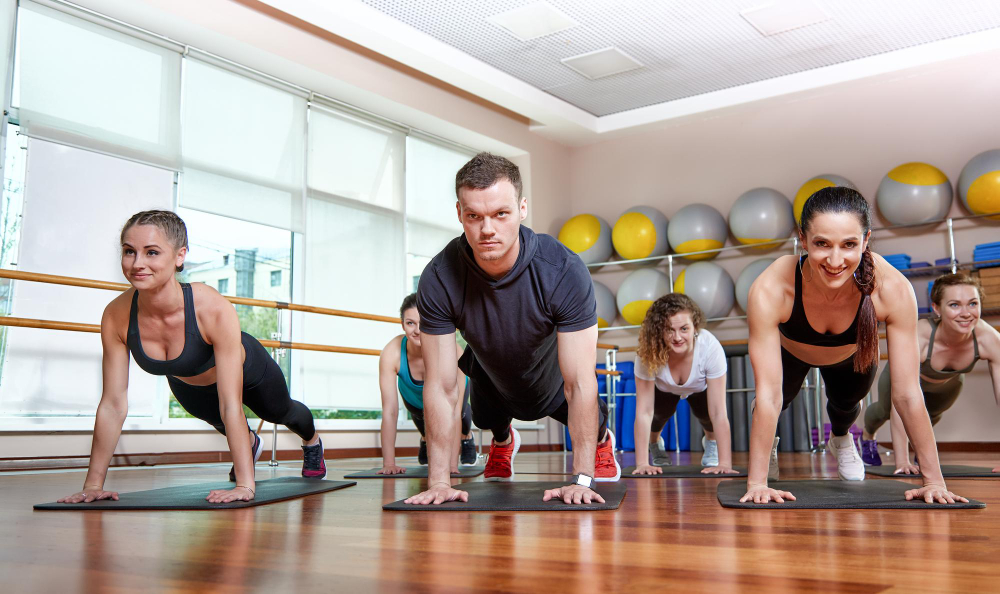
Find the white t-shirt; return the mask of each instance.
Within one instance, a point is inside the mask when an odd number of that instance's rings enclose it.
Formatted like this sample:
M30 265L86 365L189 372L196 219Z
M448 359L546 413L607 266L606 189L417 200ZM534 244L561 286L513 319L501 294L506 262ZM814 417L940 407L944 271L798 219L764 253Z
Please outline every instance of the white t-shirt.
M700 330L695 343L691 371L687 380L683 385L678 385L671 375L669 365L665 365L654 377L649 374L641 361L636 361L634 371L637 379L654 380L656 388L661 391L681 396L681 398L704 391L707 387L707 380L723 376L727 370L727 363L723 347L716 337L706 330Z

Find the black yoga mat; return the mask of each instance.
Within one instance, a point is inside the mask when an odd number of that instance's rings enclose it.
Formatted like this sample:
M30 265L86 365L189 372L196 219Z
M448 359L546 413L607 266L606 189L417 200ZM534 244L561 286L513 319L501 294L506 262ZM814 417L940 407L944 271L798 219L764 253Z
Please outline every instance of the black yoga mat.
M543 501L544 490L565 486L564 482L477 482L458 485L456 489L467 491L469 495L469 502L448 502L438 505L420 505L406 504L401 500L384 505L382 509L398 511L580 511L613 510L618 509L626 493L627 487L623 482L609 483L595 483L595 490L605 499L605 503L577 504L567 504L560 500Z
M662 470L662 474L654 475L636 475L631 473L635 470L635 466L630 466L622 470L621 478L628 478L675 479L680 478L735 478L747 476L746 469L741 467L734 467L733 469L739 472L736 474L702 474L703 466L697 465L681 465L679 466L659 466Z
M381 468L374 468L345 475L344 479L401 479L424 478L428 478L428 467L424 466L418 466L414 467L406 467L406 473L391 475L377 474ZM485 471L485 466L460 466L458 473L452 473L450 477L457 478L470 478L482 475Z
M777 481L768 484L773 488L791 492L796 498L795 502L787 500L783 503L756 504L752 502L740 503L739 499L747 493L746 481L723 481L718 486L717 495L722 507L748 509L953 509L981 509L986 507L985 503L970 499L968 503L942 504L929 504L923 501L908 501L903 497L906 491L915 488L915 484L891 480L853 481L829 480L804 480L800 481Z
M210 503L204 499L212 489L232 489L232 483L201 483L119 494L119 501L103 500L86 503L69 504L52 502L34 505L35 510L63 511L94 510L118 511L123 510L209 510L246 508L335 490L356 485L355 481L338 481L309 479L298 477L284 477L256 482L255 497L251 502L240 501L225 503Z
M944 478L996 478L1000 479L1000 473L992 472L992 468L962 465L941 465L942 474ZM920 477L920 474L907 474L894 475L895 465L883 465L881 466L866 466L866 473L877 476L886 477L899 478Z

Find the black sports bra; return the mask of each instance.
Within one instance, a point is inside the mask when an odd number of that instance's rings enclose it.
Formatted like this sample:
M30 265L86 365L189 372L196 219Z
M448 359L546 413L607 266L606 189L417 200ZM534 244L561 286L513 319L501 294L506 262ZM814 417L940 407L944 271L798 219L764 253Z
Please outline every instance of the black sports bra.
M805 257L803 256L796 267L795 274L795 288L793 309L788 321L777 324L781 334L790 340L803 344L815 346L833 347L857 344L857 330L858 318L863 300L859 303L858 310L850 327L840 334L831 334L818 332L810 326L805 313L802 298L802 284L801 267Z
M127 346L137 365L145 371L153 375L166 375L184 377L191 377L201 374L215 366L213 347L205 342L201 334L197 323L191 286L187 283L181 283L184 303L184 315L185 337L184 346L180 355L172 360L161 360L149 358L142 349L138 322L138 290L133 294L127 336Z

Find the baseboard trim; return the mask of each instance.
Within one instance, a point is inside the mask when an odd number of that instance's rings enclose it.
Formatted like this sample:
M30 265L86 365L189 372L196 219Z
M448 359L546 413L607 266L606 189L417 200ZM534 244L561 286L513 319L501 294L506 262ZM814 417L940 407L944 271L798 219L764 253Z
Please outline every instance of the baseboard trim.
M195 464L232 462L230 451L195 451L193 452L178 452L117 454L112 457L110 467L136 467L175 464ZM89 464L89 456L66 456L64 457L34 457L0 458L0 472L9 471L46 470L87 468ZM382 457L381 448L372 447L368 448L351 448L325 449L325 459L367 458ZM562 444L525 444L519 450L523 452L541 452L562 451ZM280 461L296 460L301 459L302 452L297 450L277 450L276 459ZM418 447L396 447L396 455L402 457L417 456ZM262 460L270 459L270 450L266 449L261 456Z

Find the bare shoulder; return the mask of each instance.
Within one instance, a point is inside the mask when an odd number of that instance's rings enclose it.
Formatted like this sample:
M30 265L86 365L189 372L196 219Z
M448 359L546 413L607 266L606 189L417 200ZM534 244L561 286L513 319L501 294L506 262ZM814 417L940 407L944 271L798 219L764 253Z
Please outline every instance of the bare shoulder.
M915 308L915 295L910 281L899 271L878 254L873 253L875 265L875 280L876 286L872 293L875 301L879 319L884 319L888 314L901 308L909 309L911 305Z
M231 302L214 288L204 283L195 282L190 284L196 312L200 318L202 313L214 315L224 314L234 311L234 307Z
M397 335L390 340L381 351L380 360L387 359L392 360L393 356L397 361L400 356L400 352L402 345L402 339L404 335Z
M135 293L135 288L130 288L115 298L105 308L101 319L102 333L107 332L121 337L124 342L127 331L132 300Z
M798 257L791 255L786 255L779 258L761 273L751 286L748 303L748 314L756 318L774 316L779 320L785 319L790 315L792 304L794 300L795 282L795 270L798 265Z
M979 319L975 330L975 334L980 350L980 357L995 363L1000 363L1000 332L994 327L983 319Z

